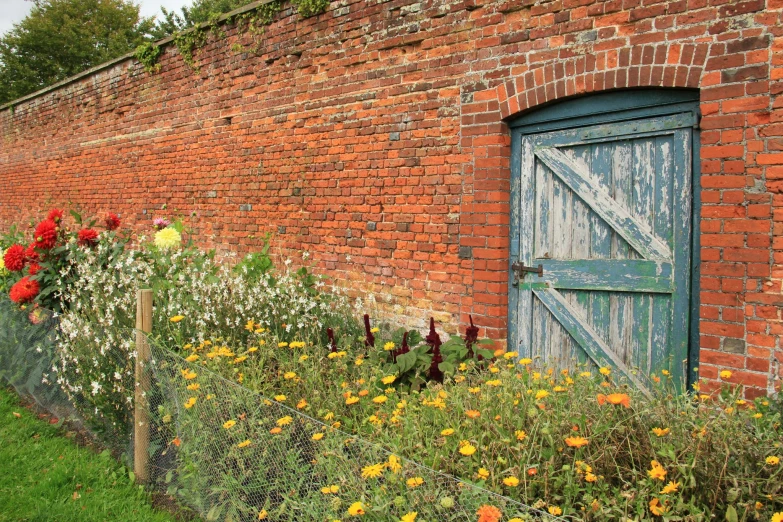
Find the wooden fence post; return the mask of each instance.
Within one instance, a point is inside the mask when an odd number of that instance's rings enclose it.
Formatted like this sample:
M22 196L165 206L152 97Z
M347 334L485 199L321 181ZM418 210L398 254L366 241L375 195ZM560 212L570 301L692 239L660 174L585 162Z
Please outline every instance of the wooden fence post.
M149 365L151 357L150 347L146 335L152 331L152 306L153 294L151 289L142 289L137 291L136 340L135 383L136 381L134 408L134 471L137 483L146 484L149 479L149 456L148 452L150 435L149 426L149 399L148 395L150 388Z

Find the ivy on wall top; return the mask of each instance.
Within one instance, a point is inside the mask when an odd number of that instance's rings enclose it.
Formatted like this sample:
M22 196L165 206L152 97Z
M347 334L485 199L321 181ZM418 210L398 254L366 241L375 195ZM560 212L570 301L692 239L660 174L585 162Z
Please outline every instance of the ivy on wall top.
M144 67L147 72L153 73L159 71L161 67L158 60L162 53L162 46L171 41L176 46L186 63L194 70L199 70L194 58L194 52L199 48L205 45L210 35L221 37L225 34L220 30L223 24L236 24L240 33L260 34L264 32L264 27L272 23L282 7L282 0L262 0L257 2L223 15L217 15L209 21L188 29L174 33L170 39L164 39L158 42L148 42L141 45L135 50L134 56ZM298 14L305 18L311 17L324 12L329 4L329 0L291 0L293 5L297 7ZM233 49L240 52L248 50L239 45ZM255 52L256 48L250 50Z

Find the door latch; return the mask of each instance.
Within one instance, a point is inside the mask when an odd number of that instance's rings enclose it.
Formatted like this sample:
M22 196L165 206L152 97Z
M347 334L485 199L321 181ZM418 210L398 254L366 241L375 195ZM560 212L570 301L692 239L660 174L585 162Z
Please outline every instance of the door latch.
M511 267L513 274L514 272L515 278L514 285L518 284L520 279L524 278L526 273L533 273L537 274L539 278L543 276L543 266L544 265L540 264L536 267L530 266L526 266L518 262L514 262Z

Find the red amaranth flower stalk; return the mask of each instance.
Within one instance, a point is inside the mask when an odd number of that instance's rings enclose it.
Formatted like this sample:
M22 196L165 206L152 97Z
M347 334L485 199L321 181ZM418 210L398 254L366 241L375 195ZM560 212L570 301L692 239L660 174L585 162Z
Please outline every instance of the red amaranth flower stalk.
M371 331L370 320L368 314L364 314L364 322L366 334L365 345L368 348L374 347L375 338Z
M327 328L327 335L329 339L330 352L334 353L338 351L337 346L335 341L334 332L332 328Z
M470 326L466 329L465 344L468 351L467 358L473 358L474 354L472 347L477 341L478 339L479 328L473 324L472 316L469 315Z
M431 317L431 330L426 339L428 344L431 344L433 357L428 374L429 378L437 382L443 382L444 376L443 372L439 368L439 364L443 362L443 359L440 351L440 347L442 343L441 340L434 327L434 319Z

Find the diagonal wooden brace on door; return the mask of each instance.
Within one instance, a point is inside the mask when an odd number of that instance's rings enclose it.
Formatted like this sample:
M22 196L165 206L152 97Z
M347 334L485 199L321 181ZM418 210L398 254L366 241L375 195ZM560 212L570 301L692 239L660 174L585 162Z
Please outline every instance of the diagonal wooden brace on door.
M598 188L586 169L554 147L537 148L534 153L559 178L592 209L612 228L628 242L643 258L653 260L670 260L672 255L668 247L651 233L624 208L602 190Z
M608 346L586 321L582 320L561 294L556 289L539 289L533 288L533 293L596 364L601 365L605 361L619 371L641 391L646 397L652 397L651 393L641 381Z

